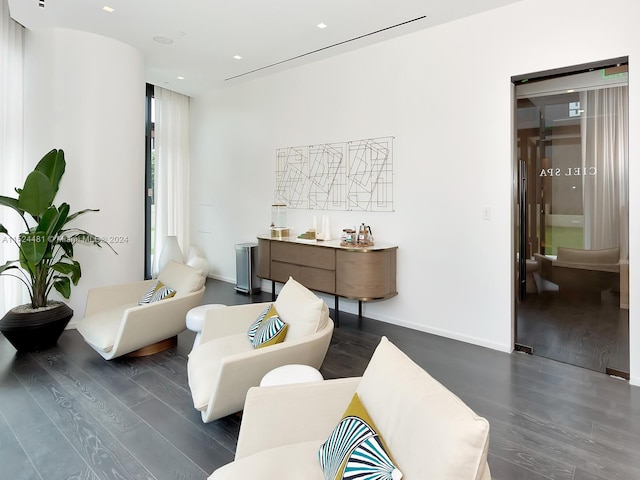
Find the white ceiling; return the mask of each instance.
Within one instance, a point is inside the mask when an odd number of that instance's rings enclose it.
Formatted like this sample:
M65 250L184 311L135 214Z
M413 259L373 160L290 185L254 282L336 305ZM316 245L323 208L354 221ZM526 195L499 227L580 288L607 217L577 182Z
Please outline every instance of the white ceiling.
M516 2L520 0L123 0L8 0L11 16L28 29L65 28L85 31L117 39L140 50L145 57L147 82L193 96L215 87L234 83L323 58L394 37ZM172 40L171 44L159 44L153 37L162 37ZM102 9L106 4L114 9L111 14ZM324 30L315 26L322 22L328 26ZM233 59L235 55L243 56L240 60Z

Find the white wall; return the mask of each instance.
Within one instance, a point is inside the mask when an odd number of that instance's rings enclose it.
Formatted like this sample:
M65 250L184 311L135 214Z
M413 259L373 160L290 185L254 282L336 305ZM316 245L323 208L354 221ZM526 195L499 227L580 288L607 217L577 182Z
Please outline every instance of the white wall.
M630 66L630 132L640 125L640 75L635 72L635 63L640 61L640 40L636 19L640 17L640 3L633 0L613 0L604 7L598 0L526 0L519 3L307 65L196 97L192 103L193 206L192 210L193 240L205 248L215 276L232 281L235 277L234 244L253 240L268 229L275 179L275 149L282 147L394 135L395 213L369 213L329 212L336 233L343 227L364 222L371 226L377 240L398 244L398 296L387 301L365 304L365 316L505 351L512 351L513 296L512 275L513 200L511 76L628 55ZM634 214L640 202L640 191L631 188L631 382L640 384L640 319L633 302L640 292L640 265L635 246L640 238L640 219ZM640 180L636 159L640 150L640 137L630 135L630 185ZM289 225L302 232L318 212L289 210ZM483 220L483 207L490 207L491 219Z
M138 51L122 43L100 36L72 30L54 29L26 32L25 49L25 162L30 170L44 154L53 148L63 148L67 166L55 204L67 201L73 212L87 208L98 208L100 212L86 214L69 224L106 238L120 236L120 243L113 243L117 256L107 249L77 245L74 252L83 269L79 286L73 287L69 303L74 312L71 326L83 315L88 289L95 286L144 279L144 107L145 91L144 60Z

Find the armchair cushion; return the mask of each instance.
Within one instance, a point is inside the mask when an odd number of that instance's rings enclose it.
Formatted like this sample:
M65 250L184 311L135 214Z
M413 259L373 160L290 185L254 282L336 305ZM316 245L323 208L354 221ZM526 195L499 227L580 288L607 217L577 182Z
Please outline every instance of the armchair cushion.
M247 479L256 480L325 480L317 459L318 446L323 440L318 440L302 442L268 449L243 458L239 459L216 470L214 474L210 476L208 480L243 480Z
M125 310L136 305L134 304L125 304L102 310L84 318L81 325L81 332L86 341L93 347L105 352L110 352L114 345L115 341Z
M322 299L318 297L312 292L291 277L290 277L281 290L275 302L275 307L281 319L289 325L286 341L296 340L305 337L321 330L326 326L329 316L328 308Z
M158 279L162 284L166 285L175 290L179 296L199 290L205 284L206 277L202 275L200 271L183 264L173 261L169 261L159 274Z
M344 414L341 420L332 432L326 442L321 445L319 452L319 460L326 480L341 480L345 478L368 478L367 475L371 475L381 479L398 480L402 479L402 474L390 457L388 451L373 422L369 416L356 393Z
M246 335L242 333L208 341L202 343L189 354L188 369L188 380L193 400L194 406L197 410L203 410L207 408L211 393L215 386L222 370L225 359L230 358L237 354L253 351L253 347L247 340Z
M356 391L369 415L373 418L392 455L407 476L414 478L453 479L470 479L485 478L489 437L489 425L486 419L478 416L455 395L436 380L384 337L383 337L364 373Z

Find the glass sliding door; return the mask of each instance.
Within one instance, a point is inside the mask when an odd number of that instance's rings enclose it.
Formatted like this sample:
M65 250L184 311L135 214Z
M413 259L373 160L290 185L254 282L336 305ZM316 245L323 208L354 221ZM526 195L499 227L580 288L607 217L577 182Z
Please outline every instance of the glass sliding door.
M519 176L517 201L518 207L516 252L517 272L516 342L523 350L600 371L628 375L628 76L626 62L617 61L598 67L592 66L573 74L565 73L515 79L516 113L517 169Z

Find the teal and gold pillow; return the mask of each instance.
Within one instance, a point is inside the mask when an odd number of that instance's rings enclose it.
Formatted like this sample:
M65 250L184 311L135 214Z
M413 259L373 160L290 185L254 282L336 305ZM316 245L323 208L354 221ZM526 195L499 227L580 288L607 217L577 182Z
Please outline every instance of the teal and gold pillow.
M356 393L341 420L330 435L326 442L321 445L318 453L325 480L357 479L362 480L401 480L403 475L389 455L388 449L369 416Z
M247 331L247 335L251 344L255 347L254 340L256 333L260 327L263 321L267 320L273 316L277 316L278 314L275 308L275 304L271 304L261 313L251 325Z
M161 283L162 282L156 281L152 286L138 301L138 305L142 305L150 303L153 296L156 292L161 284Z
M175 290L165 285L161 284L160 288L158 288L151 299L149 303L151 303L162 300L170 298L175 296L176 292Z
M151 303L168 298L173 297L176 293L176 291L165 285L161 281L156 281L152 286L138 301L138 305L143 305Z
M264 320L263 320L255 335L253 345L256 349L280 343L285 339L287 331L288 325L280 319L279 315L274 315Z

